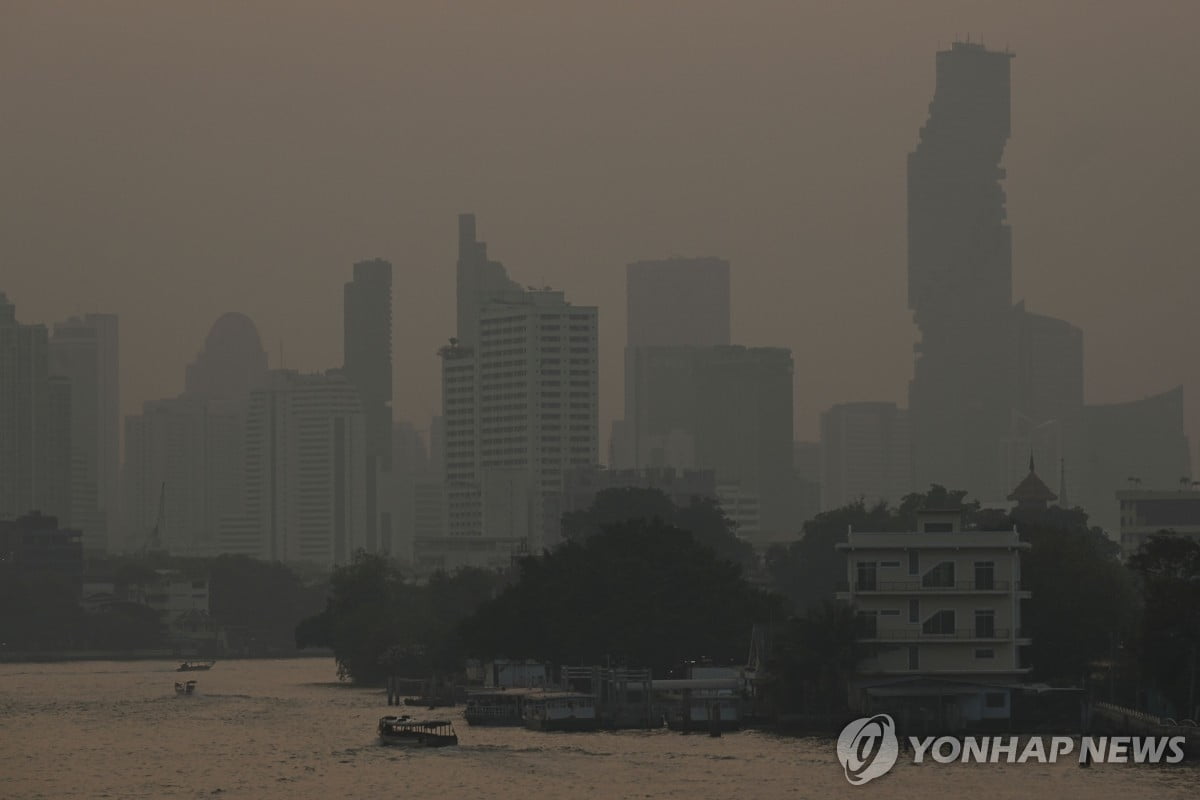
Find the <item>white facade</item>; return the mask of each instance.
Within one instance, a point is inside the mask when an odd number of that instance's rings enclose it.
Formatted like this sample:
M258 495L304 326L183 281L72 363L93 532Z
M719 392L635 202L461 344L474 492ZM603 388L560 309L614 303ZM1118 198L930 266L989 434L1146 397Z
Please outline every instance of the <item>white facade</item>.
M291 371L272 371L268 388L252 392L246 422L243 516L227 518L222 524L221 549L225 552L242 552L270 560L323 564L346 563L357 549L366 547L364 419L356 388L337 373L304 375Z
M568 304L560 291L527 291L519 299L489 304L479 311L477 348L449 347L442 350L448 539L471 538L514 544L517 551L537 551L551 544L558 527L558 503L565 471L575 467L593 467L599 462L598 317L596 308ZM497 548L479 545L456 546L444 541L447 550L478 553L488 564L495 560Z
M847 542L836 546L847 554L847 586L837 596L855 607L864 626L860 641L875 651L858 665L854 687L876 692L881 678L934 678L997 685L1012 683L1029 670L1021 664L1020 648L1031 643L1022 627L1020 601L1031 595L1021 587L1020 554L1031 546L1020 540L1017 531L962 530L960 511L922 513L917 532L849 532ZM997 699L985 704L983 688L975 695L965 694L971 706L982 702L993 717L1001 714ZM1003 696L1003 714L1008 710L1008 689L990 693Z

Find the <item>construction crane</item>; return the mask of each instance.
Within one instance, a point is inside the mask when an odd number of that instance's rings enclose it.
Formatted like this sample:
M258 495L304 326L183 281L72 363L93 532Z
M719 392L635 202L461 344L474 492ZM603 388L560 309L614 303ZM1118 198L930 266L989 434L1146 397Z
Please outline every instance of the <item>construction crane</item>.
M150 552L156 552L162 549L161 537L163 529L165 526L165 481L160 484L160 490L156 518L152 529L143 548L143 553Z

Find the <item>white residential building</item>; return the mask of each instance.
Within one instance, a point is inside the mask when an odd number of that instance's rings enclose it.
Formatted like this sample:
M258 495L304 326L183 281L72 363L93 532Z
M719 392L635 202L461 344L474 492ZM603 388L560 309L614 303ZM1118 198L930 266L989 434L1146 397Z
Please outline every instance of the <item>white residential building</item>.
M441 351L443 367L443 407L447 521L445 538L418 537L413 556L418 568L451 568L462 565L505 566L516 553L537 552L556 543L564 472L575 467L593 467L599 463L598 309L567 302L562 291L523 289L510 281L500 262L487 261L483 244L474 241L474 218L464 214L459 267L459 337Z
M1021 664L1020 648L1031 643L1021 626L1021 600L1031 597L1021 586L1020 554L1031 546L1020 540L1016 530L1000 531L963 530L960 510L922 512L918 518L919 530L910 532L865 532L849 530L847 541L836 546L847 555L847 586L837 597L855 606L862 624L861 642L873 652L858 664L849 699L859 708L889 708L899 714L933 714L933 723L955 727L965 722L1010 716L1012 684L1029 670Z
M286 370L271 371L268 388L251 392L246 425L243 515L223 520L221 536L222 552L241 552L271 560L310 562L325 565L347 562L355 551L366 546L365 493L365 426L357 389L340 373L304 374Z

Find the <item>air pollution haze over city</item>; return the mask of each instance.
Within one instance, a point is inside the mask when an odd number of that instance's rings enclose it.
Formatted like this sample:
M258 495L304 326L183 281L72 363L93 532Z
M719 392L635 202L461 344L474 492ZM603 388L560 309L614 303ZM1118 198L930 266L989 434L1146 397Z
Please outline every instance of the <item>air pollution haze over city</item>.
M478 213L483 237L519 283L565 289L573 299L601 307L602 421L621 416L625 263L674 255L717 256L731 261L734 340L792 347L796 368L795 433L815 439L819 412L838 401L906 399L915 331L905 298L905 161L925 120L934 82L932 52L957 38L1013 50L1012 136L1005 149L1007 208L1013 232L1014 298L1084 329L1088 402L1123 402L1197 379L1200 369L1186 337L1200 248L1193 233L1200 116L1181 90L1200 76L1190 37L1200 14L1192 3L1054 2L754 3L510 3L265 2L187 8L174 4L7 1L0 41L1 90L6 109L0 224L4 286L26 320L63 318L83 308L121 314L123 412L180 390L182 371L218 314L237 309L255 319L273 365L315 370L336 362L342 338L334 299L350 263L379 256L395 264L395 410L402 418L423 419L440 408L437 351L452 324L454 216ZM1189 434L1200 432L1200 392L1187 392Z
M1200 758L1200 480L1192 480L1200 428L1200 367L1190 349L1190 300L1198 296L1200 140L1195 4L1096 2L723 3L397 2L194 4L0 0L0 710L0 771L17 797L326 797L415 790L432 797L595 797L859 796L868 781L886 797L1192 797Z

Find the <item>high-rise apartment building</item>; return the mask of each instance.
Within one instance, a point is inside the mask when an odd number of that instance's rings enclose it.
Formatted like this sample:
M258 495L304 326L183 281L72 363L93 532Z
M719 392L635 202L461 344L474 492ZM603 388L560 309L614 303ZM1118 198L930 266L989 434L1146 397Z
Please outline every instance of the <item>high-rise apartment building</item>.
M365 417L356 387L343 375L336 371L325 374L302 374L288 370L272 370L267 387L251 393L245 431L242 515L225 519L221 528L221 551L240 552L271 560L310 562L323 565L346 563L355 551L366 546Z
M462 215L460 224L458 337L442 350L444 441L447 517L445 539L417 541L417 565L450 566L459 563L506 564L514 552L537 551L556 542L564 470L598 464L598 309L570 304L561 291L522 289L509 279L501 263L487 260L485 244L475 241L474 216Z
M84 551L105 553L109 548L109 528L117 523L119 506L120 424L118 353L118 318L112 314L87 314L55 325L49 342L50 374L68 381L71 388L71 526L82 531Z
M914 491L912 468L912 446L907 412L893 403L879 402L858 402L837 404L821 414L822 508L833 509L842 507L861 499L868 505L883 501L894 507L908 494Z
M392 512L383 511L379 495L380 473L391 469L392 406L392 265L387 261L377 259L356 263L353 268L353 280L344 285L344 367L347 378L358 388L366 422L366 498L367 506L366 549L375 552L392 539L391 523Z
M0 519L15 519L34 510L55 517L65 526L70 524L71 510L71 386L66 380L51 378L48 373L48 333L45 326L20 324L17 320L15 305L0 291Z

